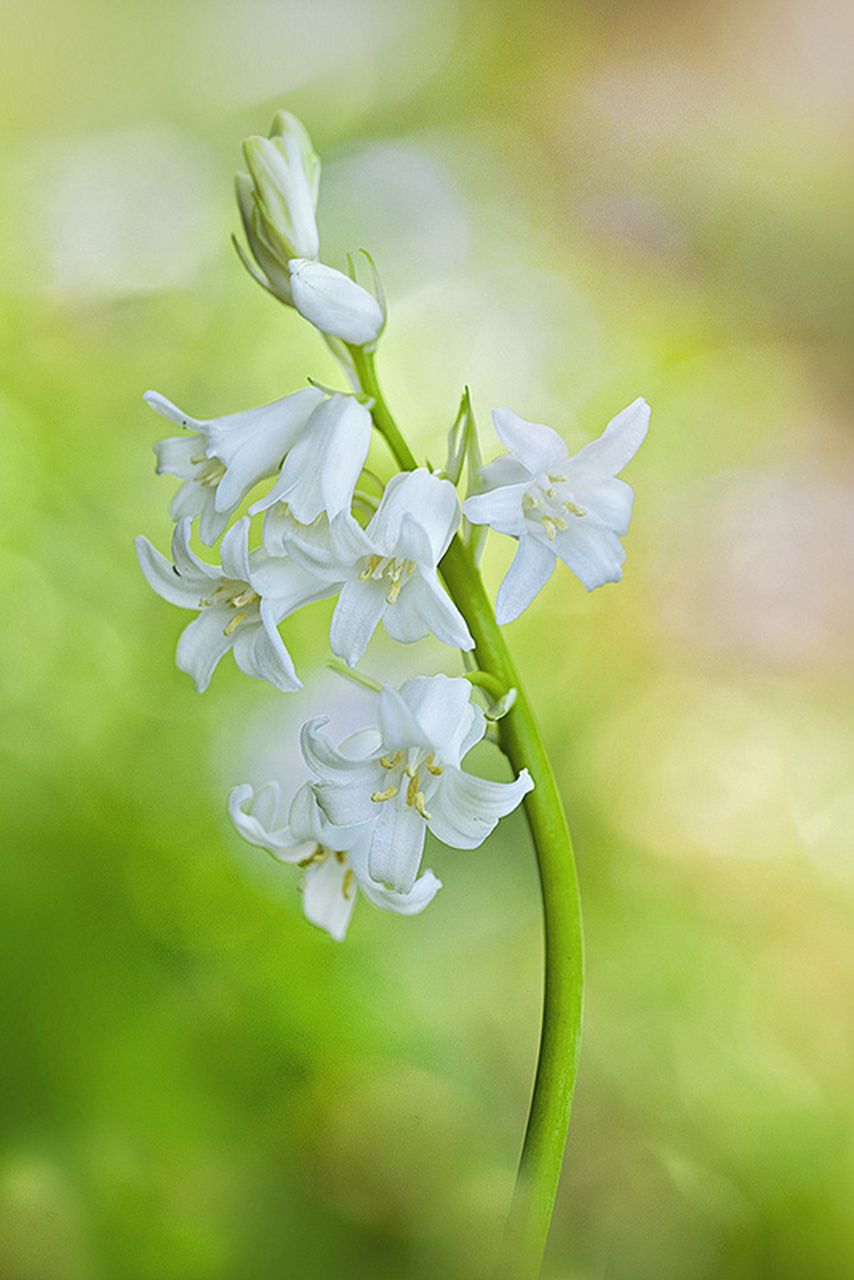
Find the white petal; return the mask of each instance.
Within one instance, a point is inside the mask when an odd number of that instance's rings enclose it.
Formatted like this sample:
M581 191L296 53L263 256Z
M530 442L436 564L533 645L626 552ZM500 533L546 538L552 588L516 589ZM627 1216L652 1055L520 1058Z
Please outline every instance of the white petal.
M249 509L252 515L280 500L286 501L296 521L308 526L324 511L331 518L349 507L357 479L366 459L371 437L371 420L369 412L351 396L337 394L328 398L314 411L299 438L286 457L278 480L268 494Z
M173 531L171 547L173 561L177 573L192 580L194 576L208 579L209 584L221 581L224 575L220 566L211 564L199 558L190 546L192 519L184 516L176 525Z
M576 575L588 591L609 582L619 581L622 577L622 566L627 555L617 535L612 531L587 518L575 519L566 531L559 531L552 544L558 556Z
M547 582L553 571L555 562L555 551L531 534L522 534L514 558L498 590L496 601L496 621L501 625L510 622L520 615Z
M397 696L400 704L407 709L417 728L417 734L410 736L409 742L432 747L442 762L456 766L467 749L485 733L485 722L482 712L471 700L471 684L461 677L449 677L441 673L430 677L416 676L406 681ZM398 731L400 735L405 723L398 704L397 715L401 721ZM382 719L383 697L381 693L381 723L385 730L386 722ZM392 708L392 699L386 694L387 705ZM471 738L472 728L476 728L476 736Z
M330 643L332 650L352 667L357 663L364 653L376 627L388 607L386 581L370 578L365 581L354 579L344 584L334 611L330 631Z
M315 261L296 258L288 262L292 295L296 309L322 332L338 337L349 344L360 345L375 341L383 328L384 318L382 310L373 295L342 272Z
M323 860L308 867L303 884L303 910L307 919L325 930L337 941L344 941L355 902L357 886L353 876L347 877L348 867L346 862L341 862L332 854L328 854Z
M223 538L220 551L223 573L226 578L240 582L249 582L249 562L248 539L251 522L249 516L245 516L230 528Z
M383 745L387 752L393 753L411 746L436 746L428 731L432 726L429 717L426 729L422 727L417 702L414 709L411 703L415 700L406 693L416 680L424 681L439 680L450 682L448 677L416 677L406 682L400 691L387 684L383 685L379 695L379 712L378 716ZM442 728L447 723L448 711L442 711L440 722Z
M347 788L353 787L368 792L374 789L374 781L381 769L374 761L353 759L333 746L325 734L320 732L320 727L328 722L328 717L317 717L302 725L300 740L302 754L310 769L325 781ZM337 825L351 825L346 821ZM370 803L368 799L368 811L370 814Z
M213 671L221 658L231 646L232 638L224 634L229 618L226 609L212 606L203 609L199 616L186 627L179 638L176 654L176 666L192 676L197 691L202 692L208 687Z
M523 769L516 781L503 783L481 778L458 769L448 768L442 776L441 784L431 798L429 829L444 843L457 848L473 848L479 846L494 828L499 819L514 810L534 785L527 770Z
M442 885L432 871L426 869L408 893L401 893L376 884L369 879L359 879L359 886L362 892L373 904L385 910L405 915L419 914L431 902Z
M583 447L575 456L575 460L596 469L601 475L615 476L634 455L647 434L651 408L643 398L638 398L611 420L600 437Z
M601 477L587 469L575 468L573 458L567 470L567 477L573 492L573 499L600 523L608 527L618 534L623 535L628 531L632 510L634 495L632 488L623 480L612 477Z
M421 858L426 831L426 822L413 807L390 800L379 804L380 813L373 831L369 855L369 872L371 879L404 894L408 894L414 886Z
M568 453L566 444L560 435L550 427L526 421L505 405L491 412L497 434L507 449L533 473L553 470L566 460Z
M398 555L435 566L445 551L460 521L460 511L455 489L448 480L441 479L422 468L413 471L397 473L388 483L379 506L367 529L367 533L387 555ZM420 536L414 527L418 525L424 536Z
M199 420L186 413L160 393L153 390L149 390L144 393L143 398L148 405L160 414L186 428L193 427L200 429L205 425Z
M181 607L198 608L210 584L209 579L200 574L186 575L179 575L170 561L152 546L150 541L142 535L135 537L135 547L141 570L150 586L163 598L172 603Z
M474 647L474 641L461 613L440 584L434 571L422 572L415 574L403 588L394 604L388 607L383 617L384 627L389 636L405 643L419 639L429 631L445 644L468 651Z
M256 792L249 784L243 784L234 788L228 798L228 811L239 834L251 844L265 849L282 862L297 862L310 854L317 842L295 837L287 825L276 826L279 804L279 788L275 782L268 782Z
M285 455L293 445L314 410L323 400L323 393L315 388L306 388L269 404L212 420L208 426L208 455L221 459L228 469L217 487L217 508L233 510L258 481L277 472Z
M488 525L496 531L505 534L518 536L524 531L525 523L523 500L531 480L526 480L522 483L497 487L483 493L473 495L464 501L462 507L463 513L471 523Z
M303 687L295 671L292 659L269 613L269 602L261 601L261 626L248 621L239 624L232 636L235 660L241 671L254 678L264 679L283 692L291 692Z
M320 806L313 783L306 783L297 792L291 805L289 816L289 824L293 833L306 841L311 841L328 849L349 851L356 842L366 843L367 829L364 824L358 824L354 827L342 827L331 823Z
M192 459L205 452L206 442L204 435L195 433L188 436L170 437L159 440L152 446L156 456L156 474L171 474L184 479L193 478L198 470L198 464L194 464Z

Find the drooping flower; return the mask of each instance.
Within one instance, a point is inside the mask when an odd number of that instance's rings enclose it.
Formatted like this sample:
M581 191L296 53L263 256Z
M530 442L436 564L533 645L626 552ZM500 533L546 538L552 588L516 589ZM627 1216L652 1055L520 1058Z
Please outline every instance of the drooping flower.
M467 773L459 766L467 751L485 735L485 717L470 700L471 688L467 680L440 675L410 678L398 691L385 684L379 695L379 727L372 733L362 731L336 749L319 729L327 721L322 717L304 724L300 741L305 760L321 780L313 785L320 806L331 823L351 828L367 823L371 831L367 870L372 879L405 894L415 885L427 829L446 844L458 848L475 848L491 833L500 818L514 809L534 784L525 768L514 781L502 783Z
M199 616L186 627L178 640L176 666L192 675L197 691L204 691L220 658L232 647L238 668L254 678L265 679L283 692L303 687L276 625L295 609L328 593L328 586L309 575L290 559L270 557L263 548L248 551L249 516L238 521L224 536L221 546L221 567L201 560L190 548L191 517L183 517L173 531L171 563L141 534L135 541L140 567L151 587L167 601L186 608L200 609Z
M408 915L420 912L428 905L441 887L441 883L430 870L425 870L408 893L399 893L373 881L368 873L369 827L341 828L330 823L319 806L311 784L303 785L292 801L288 824L279 825L280 796L278 785L272 781L256 792L248 783L235 788L229 798L229 811L237 831L251 844L264 848L277 860L298 865L304 872L302 884L304 913L311 922L326 930L336 941L344 939L359 891L381 909Z
M628 531L633 501L632 487L615 476L638 450L647 432L650 408L640 397L610 421L602 435L571 456L563 439L548 426L527 422L506 406L492 412L496 431L509 452L481 469L481 477L487 489L464 500L463 511L468 520L518 538L518 548L496 596L496 618L499 623L510 622L524 610L550 577L558 557L577 575L587 590L621 578L625 552L619 538Z
M293 304L299 313L323 333L339 338L350 344L359 346L375 342L381 333L385 323L384 311L377 299L366 289L341 271L310 259L294 257L288 264Z
M244 264L259 283L283 302L292 304L288 260L295 258L317 259L319 251L316 211L320 174L320 163L307 132L299 120L287 111L276 113L269 138L254 136L244 142L243 151L250 172L236 174L236 192L244 230L257 270L238 245Z
M195 419L156 391L145 392L144 399L156 412L190 430L192 434L166 438L156 443L157 474L174 474L184 481L173 497L170 512L174 521L186 516L200 515L200 536L205 545L212 545L222 533L230 517L258 481L277 472L286 454L324 398L323 392L309 387L262 406L208 420Z
M390 637L407 644L431 633L444 643L469 651L474 643L462 616L438 581L437 567L461 519L454 486L421 468L396 474L387 485L378 508L364 531L346 510L331 521L320 520L309 528L301 527L284 508L271 508L265 521L264 542L271 552L285 550L310 574L340 588L340 596L333 615L330 637L331 648L352 667L361 658L380 619Z
M372 424L369 410L350 394L335 393L316 405L295 443L287 453L278 478L268 494L250 508L251 515L284 501L299 523L309 524L324 512L330 519L349 509L356 483L365 461L370 443Z

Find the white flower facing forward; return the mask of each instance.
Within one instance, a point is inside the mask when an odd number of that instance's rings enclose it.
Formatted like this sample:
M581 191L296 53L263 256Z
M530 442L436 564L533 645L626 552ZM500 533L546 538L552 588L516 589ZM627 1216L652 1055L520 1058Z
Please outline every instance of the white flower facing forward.
M385 318L383 308L374 296L346 274L316 261L296 258L288 263L293 304L301 315L323 333L357 346L375 342L384 328Z
M481 469L481 477L488 490L465 499L462 510L469 521L518 538L518 549L496 596L496 619L500 624L513 620L526 608L550 577L558 556L578 577L587 590L621 578L625 552L619 538L628 531L633 499L632 487L615 476L634 455L647 433L650 410L645 400L638 398L609 422L602 435L571 457L562 438L548 426L527 422L506 406L493 412L494 427L509 452Z
M170 511L174 521L186 516L200 515L200 536L205 545L212 545L222 534L230 517L258 481L277 472L286 454L324 398L323 393L315 388L306 388L265 405L209 420L195 419L156 391L145 392L144 399L158 413L190 430L192 434L163 439L154 445L157 461L157 474L174 474L184 481L173 498Z
M279 502L286 502L296 520L308 525L324 512L330 519L349 509L355 487L369 449L372 427L370 411L351 395L335 393L317 405L285 458L279 477L267 495L249 508L252 515Z
M229 812L237 830L249 843L264 848L277 860L295 864L305 871L302 883L304 913L311 922L324 929L336 940L344 940L359 890L378 907L400 914L417 914L429 904L442 884L429 869L421 875L407 894L399 893L374 882L368 873L369 828L348 829L337 827L330 823L320 808L310 784L303 786L294 797L287 825L279 825L280 798L277 783L268 783L256 792L247 783L235 788L228 799Z
M408 644L432 633L442 642L468 651L475 645L462 616L438 581L437 567L459 523L460 515L455 489L449 482L421 469L396 474L388 483L379 506L364 531L346 511L330 522L320 521L310 528L301 528L287 511L278 508L268 512L264 533L265 544L271 553L286 551L311 575L341 588L331 625L330 641L332 650L352 666L361 658L381 618L389 637Z
M244 142L243 151L250 173L236 174L236 192L242 221L249 247L260 270L256 270L238 246L245 265L258 282L285 303L292 304L288 260L295 258L317 259L319 251L316 211L320 174L320 163L307 132L299 120L288 112L280 111L275 116L269 139L253 135Z
M328 593L328 588L286 558L271 559L261 547L248 552L249 517L242 518L225 534L221 546L222 567L204 562L189 548L191 517L185 517L176 524L172 541L172 563L159 553L145 537L138 536L135 543L140 566L150 586L167 601L186 608L200 609L199 616L186 627L178 640L176 666L192 675L197 691L204 691L220 658L232 647L238 668L250 676L266 680L284 692L302 687L276 624L297 608Z
M379 695L379 728L372 733L363 731L335 748L319 730L326 718L314 719L302 727L301 744L305 760L321 780L313 785L320 805L330 822L347 827L370 824L369 877L406 895L415 886L427 828L448 846L467 849L479 846L501 818L515 808L534 784L525 768L514 782L495 782L464 772L459 765L469 749L485 735L485 717L470 700L471 687L465 679L438 676L410 678L398 691L385 684Z

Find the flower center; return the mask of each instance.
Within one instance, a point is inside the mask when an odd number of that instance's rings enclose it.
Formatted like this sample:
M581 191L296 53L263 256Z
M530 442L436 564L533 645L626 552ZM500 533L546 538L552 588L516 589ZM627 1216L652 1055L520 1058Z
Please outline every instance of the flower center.
M399 749L393 756L385 755L380 757L379 764L389 775L389 785L383 789L374 791L371 796L372 801L382 803L400 797L398 802L414 809L426 822L432 817L426 809L426 799L436 788L436 780L443 772L443 765L435 760L434 753L426 748L408 748L404 751Z
M194 479L207 486L216 487L226 472L226 465L216 457L208 458L203 452L192 457L190 461L197 469Z
M260 594L245 583L232 583L220 584L209 597L200 601L200 607L205 608L215 604L225 604L227 608L234 609L235 613L228 621L223 629L223 633L226 637L230 637L238 626L246 619L249 608L261 599Z
M300 860L297 864L302 870L321 864L331 855L342 865L346 863L347 857L346 852L341 850L332 850L318 843L308 856ZM343 879L341 890L345 900L353 896L355 881L355 876L352 868L347 867Z
M390 582L386 598L388 604L393 604L399 595L400 591L416 568L415 562L400 557L372 555L365 566L358 575L360 581L367 581L372 579L378 581L388 576Z
M568 516L579 517L587 514L586 510L574 502L571 497L569 487L564 476L542 474L527 490L522 500L523 509L526 519L535 524L539 522L544 529L549 540L554 540L558 532L568 529Z

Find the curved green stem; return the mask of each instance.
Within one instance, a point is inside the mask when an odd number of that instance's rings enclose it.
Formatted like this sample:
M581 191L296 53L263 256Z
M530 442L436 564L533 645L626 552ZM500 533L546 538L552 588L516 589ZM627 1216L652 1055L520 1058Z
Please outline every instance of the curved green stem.
M538 727L478 571L460 537L454 538L440 565L440 571L475 640L475 658L480 669L498 680L503 688L518 690L514 705L498 723L500 742L515 772L527 767L536 785L523 802L537 857L544 916L544 1000L540 1049L529 1114L513 1200L506 1228L499 1274L507 1280L534 1280L540 1269L560 1174L579 1055L582 1006L583 961L579 891L571 841L554 774ZM374 399L373 420L403 470L418 466L384 401L375 372L373 356L357 348L350 349L363 390Z

